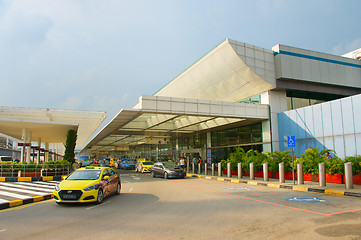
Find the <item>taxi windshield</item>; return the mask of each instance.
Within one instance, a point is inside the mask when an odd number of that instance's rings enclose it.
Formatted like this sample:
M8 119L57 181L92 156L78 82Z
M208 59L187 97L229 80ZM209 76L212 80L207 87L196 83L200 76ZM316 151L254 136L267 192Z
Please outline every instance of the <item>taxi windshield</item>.
M101 170L79 170L74 172L65 180L94 180L98 179L101 173Z

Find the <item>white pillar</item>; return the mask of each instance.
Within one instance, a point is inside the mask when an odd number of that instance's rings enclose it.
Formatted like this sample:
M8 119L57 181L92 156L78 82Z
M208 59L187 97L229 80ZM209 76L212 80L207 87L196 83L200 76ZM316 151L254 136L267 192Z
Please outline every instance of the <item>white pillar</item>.
M48 162L49 160L49 143L45 143L45 149L44 158L44 162Z
M30 144L30 146L26 146L26 162L29 163L31 159L31 132L28 132L26 140L27 145L28 144Z
M21 138L23 145L21 149L21 162L24 162L25 158L24 160L25 151L26 135L26 130L24 127L22 130L22 138Z
M41 138L39 138L38 141L38 145L37 156L36 163L40 163L40 157L41 149L40 151L41 147Z

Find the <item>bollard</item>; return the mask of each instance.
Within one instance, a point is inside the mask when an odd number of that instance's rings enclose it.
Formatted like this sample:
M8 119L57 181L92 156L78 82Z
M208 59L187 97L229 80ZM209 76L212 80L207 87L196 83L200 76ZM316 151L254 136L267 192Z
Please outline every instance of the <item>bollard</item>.
M241 179L242 177L242 164L240 161L238 164L238 178Z
M231 164L229 161L227 164L227 177L230 178L231 176Z
M220 161L218 164L218 176L221 177L222 175L222 167Z
M192 172L194 175L195 171L195 163L192 163Z
M321 163L319 163L319 186L322 187L326 186L326 182L325 167L325 163L323 162Z
M215 176L215 163L212 163L212 176Z
M298 163L297 166L297 177L298 185L300 185L304 184L303 173L303 163Z
M198 163L198 174L201 174L202 172L202 167L201 163Z
M279 164L279 182L281 183L285 183L285 179L284 166L284 162L280 163Z
M204 172L206 176L208 173L208 167L207 169L208 166L206 162L204 165Z
M255 179L254 174L254 163L252 163L254 162L250 163L250 180L254 180Z
M268 163L266 162L267 163L263 163L263 175L264 181L269 181L268 167Z
M187 169L186 170L188 174L189 172L189 168L190 166L189 161L189 157L187 157Z
M350 162L346 162L348 163L344 163L345 169L345 183L346 189L353 189L353 182L352 167L352 163Z

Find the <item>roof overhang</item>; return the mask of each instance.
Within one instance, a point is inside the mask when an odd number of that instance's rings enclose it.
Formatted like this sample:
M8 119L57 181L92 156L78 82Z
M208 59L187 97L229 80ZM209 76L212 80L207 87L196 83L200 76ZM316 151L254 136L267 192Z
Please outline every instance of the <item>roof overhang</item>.
M138 104L132 109L126 110L121 110L81 151L82 154L103 153L108 153L114 151L127 151L131 145L147 144L148 143L153 144L155 138L161 142L166 141L173 137L183 134L191 134L197 132L201 132L230 125L236 125L245 122L255 122L269 119L269 106L260 104L251 104L201 100L182 98L175 98L143 95L139 100Z
M219 45L156 93L155 96L183 97L188 98L237 102L260 94L276 87L275 66L273 51L255 46L228 39L227 39Z
M42 108L34 108L8 107L0 106L0 132L7 135L18 139L22 139L22 130L24 129L31 134L31 141L38 141L50 143L65 143L67 133L69 129L77 130L78 137L77 140L77 146L83 146L104 120L106 116L106 112L88 111L81 111L65 110Z

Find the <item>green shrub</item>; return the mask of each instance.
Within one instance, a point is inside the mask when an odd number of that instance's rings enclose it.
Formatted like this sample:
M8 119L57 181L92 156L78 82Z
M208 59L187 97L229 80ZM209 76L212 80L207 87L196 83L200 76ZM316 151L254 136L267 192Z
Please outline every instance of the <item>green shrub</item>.
M353 175L361 175L361 156L354 156L356 157L352 156L348 156L350 157L346 157L344 163L349 162L353 163L352 164L352 171Z

